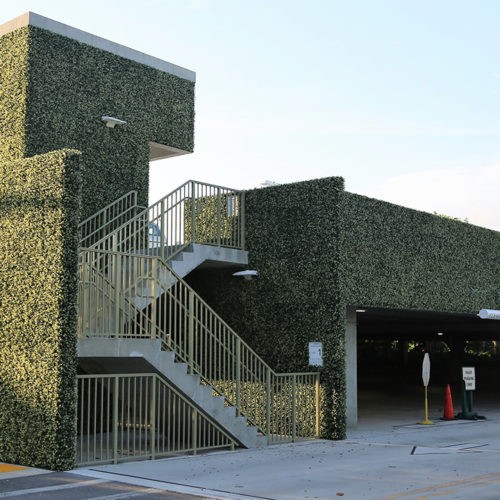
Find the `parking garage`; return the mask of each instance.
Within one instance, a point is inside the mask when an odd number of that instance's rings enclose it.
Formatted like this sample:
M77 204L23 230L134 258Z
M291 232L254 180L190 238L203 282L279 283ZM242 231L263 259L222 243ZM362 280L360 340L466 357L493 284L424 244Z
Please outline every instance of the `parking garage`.
M393 405L394 415L398 414L398 405L403 411L413 411L416 415L423 405L422 361L425 352L429 353L431 361L431 375L429 385L429 406L436 416L442 410L445 387L449 383L455 399L456 412L460 410L462 386L462 366L475 366L477 388L474 394L477 402L495 403L495 390L500 384L500 347L496 345L500 338L500 321L480 319L477 314L467 313L462 314L443 312L403 309L389 309L358 306L348 307L348 320L346 332L347 393L348 422L350 427L355 426L359 418L369 418L385 412L389 415L388 407Z

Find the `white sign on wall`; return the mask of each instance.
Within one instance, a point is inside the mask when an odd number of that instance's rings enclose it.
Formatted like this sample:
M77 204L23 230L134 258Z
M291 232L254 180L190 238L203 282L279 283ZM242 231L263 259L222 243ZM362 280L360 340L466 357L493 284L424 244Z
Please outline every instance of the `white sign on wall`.
M323 367L323 358L322 347L323 347L321 342L309 342L309 366L316 366Z
M473 367L462 367L462 377L464 381L465 385L465 390L475 390L475 368Z

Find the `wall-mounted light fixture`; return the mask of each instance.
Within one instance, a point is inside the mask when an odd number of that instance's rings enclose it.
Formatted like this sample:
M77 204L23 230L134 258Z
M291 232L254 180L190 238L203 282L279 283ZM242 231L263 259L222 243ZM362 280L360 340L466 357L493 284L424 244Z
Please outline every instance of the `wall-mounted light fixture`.
M127 122L118 118L109 116L102 116L101 119L105 122L107 127L112 128L113 128L117 125L122 126L120 125L125 125Z
M279 186L280 184L274 181L270 180L266 180L262 182L261 181L260 186L264 187Z
M243 270L245 271L241 271L233 273L233 276L238 277L242 277L246 280L250 280L258 275L258 271L256 270Z
M479 312L478 317L482 319L499 320L500 320L500 310L485 309L481 309Z

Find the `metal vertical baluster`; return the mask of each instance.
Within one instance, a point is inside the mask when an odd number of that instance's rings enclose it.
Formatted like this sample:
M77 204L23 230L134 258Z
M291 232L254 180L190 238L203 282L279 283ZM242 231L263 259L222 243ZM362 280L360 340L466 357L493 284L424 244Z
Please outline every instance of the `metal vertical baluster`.
M296 374L293 374L292 379L292 441L295 442L297 437L296 432L296 378Z
M156 457L156 395L156 375L152 375L151 378L150 408L149 410L150 428L150 440L151 458L154 460Z
M315 415L316 419L315 426L315 437L319 438L320 432L320 377L319 372L317 375L316 373L315 388Z
M192 436L192 442L193 454L195 455L197 454L198 440L198 412L194 407L192 410L192 430L191 428Z
M235 372L236 378L236 416L240 416L241 402L241 339L237 336L235 345L236 351L235 367L236 373Z
M189 373L192 374L194 373L194 294L192 290L189 290L188 293L188 346L188 359Z
M113 402L113 463L117 464L118 458L118 421L119 389L119 377L115 375L114 379Z
M268 445L270 442L270 438L271 416L271 405L272 401L271 386L271 371L269 367L266 370L266 427L265 431L267 438Z

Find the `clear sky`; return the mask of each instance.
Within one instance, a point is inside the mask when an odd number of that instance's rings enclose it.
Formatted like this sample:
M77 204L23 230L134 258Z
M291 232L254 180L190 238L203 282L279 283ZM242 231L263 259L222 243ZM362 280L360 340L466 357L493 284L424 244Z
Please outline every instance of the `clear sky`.
M151 164L151 202L191 178L238 188L252 188L267 180L283 183L329 176L344 176L347 190L423 210L467 219L472 223L500 231L500 1L490 0L126 0L74 1L46 0L3 0L0 22L5 22L29 10L193 70L197 73L195 153Z

